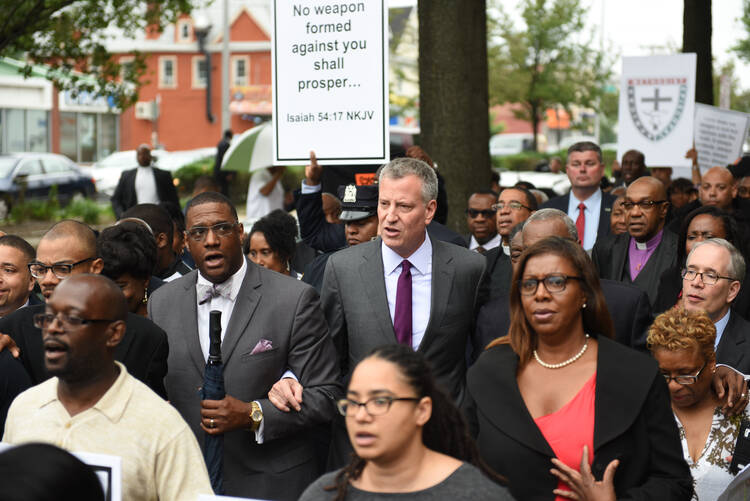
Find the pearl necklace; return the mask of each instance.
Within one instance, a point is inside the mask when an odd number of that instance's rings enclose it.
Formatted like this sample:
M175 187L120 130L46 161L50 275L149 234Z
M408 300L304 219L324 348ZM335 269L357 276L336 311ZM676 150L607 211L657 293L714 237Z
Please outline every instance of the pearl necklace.
M588 346L589 336L587 333L585 336L585 342L583 346L579 352L575 355L569 359L560 363L554 364L549 364L542 361L538 355L537 351L533 350L534 357L539 364L546 368L551 369L556 369L564 367L573 363L579 359L586 351Z

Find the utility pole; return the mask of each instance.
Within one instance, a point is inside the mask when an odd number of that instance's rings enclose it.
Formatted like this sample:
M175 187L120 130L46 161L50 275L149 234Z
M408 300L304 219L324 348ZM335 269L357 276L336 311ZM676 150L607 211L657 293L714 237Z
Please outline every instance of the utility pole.
M229 67L230 63L229 46L229 40L230 36L229 27L229 0L223 0L223 22L222 53L221 100L221 120L222 132L230 128L229 95L229 84L230 74Z

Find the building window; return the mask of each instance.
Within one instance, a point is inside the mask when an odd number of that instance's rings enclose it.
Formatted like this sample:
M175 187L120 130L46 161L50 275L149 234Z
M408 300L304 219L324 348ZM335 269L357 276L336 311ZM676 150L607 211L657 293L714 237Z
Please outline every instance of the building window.
M177 42L192 42L193 38L192 22L188 19L177 20Z
M134 64L135 58L132 56L124 56L119 59L119 63L121 66L120 71L120 75L123 80L127 73L132 71Z
M201 55L202 56L193 56L192 61L192 87L197 89L201 89L206 87L207 81L207 69L206 60L205 56Z
M66 156L75 162L89 163L97 161L107 156L118 149L118 115L109 113L60 112L60 153Z
M175 56L161 56L159 59L159 88L177 88L177 60Z
M7 139L6 143L8 152L24 152L26 148L25 139L25 110L21 109L9 109L6 111L7 129Z
M237 56L232 58L232 73L231 80L234 86L245 86L249 85L249 56Z

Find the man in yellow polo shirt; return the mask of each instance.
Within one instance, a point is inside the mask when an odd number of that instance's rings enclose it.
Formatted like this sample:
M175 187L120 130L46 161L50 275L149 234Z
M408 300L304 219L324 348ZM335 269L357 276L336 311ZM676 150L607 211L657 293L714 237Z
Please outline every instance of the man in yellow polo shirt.
M129 500L195 501L199 494L212 494L206 468L196 438L177 411L141 382L129 375L124 365L114 360L114 350L125 332L126 301L119 287L103 275L73 275L58 285L46 304L46 311L33 317L35 324L42 329L45 365L52 378L20 394L10 406L3 440L10 443L47 442L71 451L114 455L122 458L122 498Z

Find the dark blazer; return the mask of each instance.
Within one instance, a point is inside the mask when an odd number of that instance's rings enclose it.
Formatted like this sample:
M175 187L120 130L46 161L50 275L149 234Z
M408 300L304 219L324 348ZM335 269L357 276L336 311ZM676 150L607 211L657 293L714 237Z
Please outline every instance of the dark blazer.
M226 394L245 402L257 400L263 409L263 444L257 444L253 433L240 429L224 434L224 486L227 495L279 500L296 500L302 492L318 475L312 432L314 425L330 422L335 412L335 401L342 396L336 380L339 372L336 355L316 293L311 287L297 280L246 261L247 270L224 334L222 345ZM172 347L169 357L170 371L165 381L171 402L190 426L202 447L205 434L200 427L200 399L197 390L202 384L206 360L202 351L198 334L196 283L199 271L195 271L164 285L153 294L148 303L149 316L167 332ZM304 388L302 410L286 413L277 409L267 398L268 392L288 368L292 371ZM252 353L262 338L272 343L269 350Z
M130 208L138 204L135 188L135 180L137 168L133 168L122 172L120 179L111 199L111 202L116 218L120 218L121 214ZM168 171L152 167L154 174L158 196L161 202L171 202L175 204L179 207L179 198L170 172Z
M614 326L616 340L623 345L643 351L647 351L646 342L647 330L653 320L647 295L637 287L619 282L603 279L600 283ZM478 314L475 331L472 338L473 354L471 358L473 362L491 341L508 333L510 321L509 314L509 291L506 290L481 307Z
M503 297L507 299L510 288L513 272L510 257L505 254L501 245L488 251L484 256L487 262L486 271L480 288L479 303L480 305L497 298Z
M647 293L652 308L658 299L658 292L660 277L665 270L676 265L677 258L678 236L665 229L662 234L662 240L634 281L631 282L629 270L628 249L630 238L628 233L612 236L598 242L594 247L592 254L592 258L601 278L631 283Z
M599 242L601 239L610 235L610 219L612 206L617 197L606 192L602 192L602 199L598 224L596 242ZM562 211L567 214L568 207L570 200L570 192L568 194L552 198L541 205L541 208L554 208ZM576 217L571 218L575 221Z
M322 290L323 281L325 269L329 258L333 252L328 252L318 256L305 267L302 281L310 285L320 294Z
M599 335L599 346L596 377L593 474L600 480L607 466L614 458L621 461L613 479L617 498L639 500L652 499L682 501L689 500L692 492L692 478L684 457L667 387L654 360ZM481 455L491 468L508 479L511 492L518 500L553 500L558 480L550 473L551 459L555 454L528 412L517 385L518 358L508 345L500 345L484 352L467 374L467 416L478 443Z
M347 378L358 362L377 346L397 343L389 308L385 284L381 247L382 239L378 239L345 249L330 256L325 272L321 297L326 317L340 360L343 376ZM430 316L424 336L418 349L432 364L435 377L458 402L463 398L465 380L465 351L475 318L475 304L480 280L485 267L485 259L477 253L431 238L433 248Z
M750 374L750 322L740 316L732 309L730 312L729 320L720 339L716 355L716 359L717 363L728 365L745 374Z
M158 326L146 318L129 312L126 321L126 331L120 343L115 349L115 359L123 363L127 368L129 373L147 385L162 398L167 398L164 381L167 371L167 360L169 349L166 333ZM35 385L49 379L44 363L44 353L41 330L33 325L33 315L45 312L45 304L40 304L19 309L0 320L0 332L10 335L21 350L21 360Z
M29 388L31 385L31 381L21 362L14 359L9 350L0 351L0 439L2 436L2 430L4 430L5 422L10 405L17 395Z

